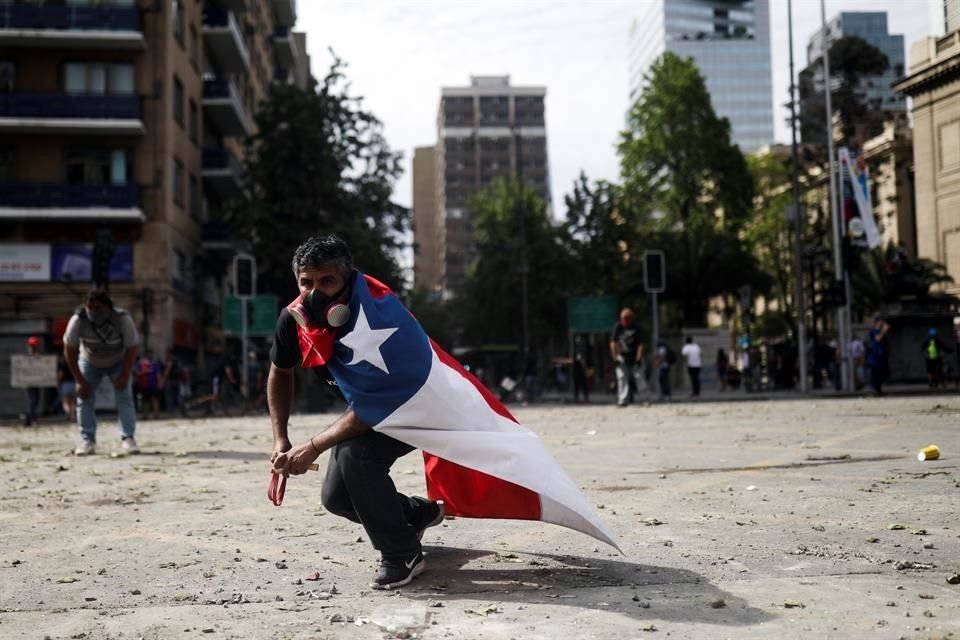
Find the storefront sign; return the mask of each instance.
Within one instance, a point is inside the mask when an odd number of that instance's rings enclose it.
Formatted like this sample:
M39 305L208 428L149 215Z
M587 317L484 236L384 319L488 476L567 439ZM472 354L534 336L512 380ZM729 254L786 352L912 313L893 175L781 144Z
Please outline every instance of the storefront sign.
M0 244L0 281L50 281L50 244Z

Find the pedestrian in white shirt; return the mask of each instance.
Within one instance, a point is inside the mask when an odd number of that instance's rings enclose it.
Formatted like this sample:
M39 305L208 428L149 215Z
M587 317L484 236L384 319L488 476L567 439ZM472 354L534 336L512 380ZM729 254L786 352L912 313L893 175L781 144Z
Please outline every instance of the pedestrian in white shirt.
M694 342L692 336L687 336L685 340L685 344L682 349L682 354L686 359L688 373L691 383L692 392L690 396L697 397L700 393L700 373L702 365L702 351L700 346Z

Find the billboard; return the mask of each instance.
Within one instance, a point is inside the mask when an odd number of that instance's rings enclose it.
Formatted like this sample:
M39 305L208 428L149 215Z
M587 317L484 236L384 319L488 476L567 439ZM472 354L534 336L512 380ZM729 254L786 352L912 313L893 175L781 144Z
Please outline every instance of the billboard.
M54 281L85 282L91 281L93 244L52 244L50 250L50 279ZM109 278L111 282L133 282L133 257L132 244L120 244L115 247L109 270Z

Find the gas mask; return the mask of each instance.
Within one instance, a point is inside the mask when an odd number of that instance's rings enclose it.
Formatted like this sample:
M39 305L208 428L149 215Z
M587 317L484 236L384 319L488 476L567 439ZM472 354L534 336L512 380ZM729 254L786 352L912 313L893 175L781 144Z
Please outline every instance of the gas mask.
M350 315L349 307L343 302L350 296L350 286L346 285L336 294L329 296L318 289L314 289L306 296L300 296L305 311L313 325L320 328L338 328L344 325L349 321Z

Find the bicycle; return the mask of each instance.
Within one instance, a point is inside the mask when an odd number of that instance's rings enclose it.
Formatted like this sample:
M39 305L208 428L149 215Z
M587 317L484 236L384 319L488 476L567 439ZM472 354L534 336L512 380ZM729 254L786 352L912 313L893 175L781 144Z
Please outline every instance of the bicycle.
M211 385L204 385L203 393L196 397L186 399L181 403L180 412L185 417L192 418L220 416L229 417L239 417L245 413L245 400L234 384L221 382L218 389L213 389Z

